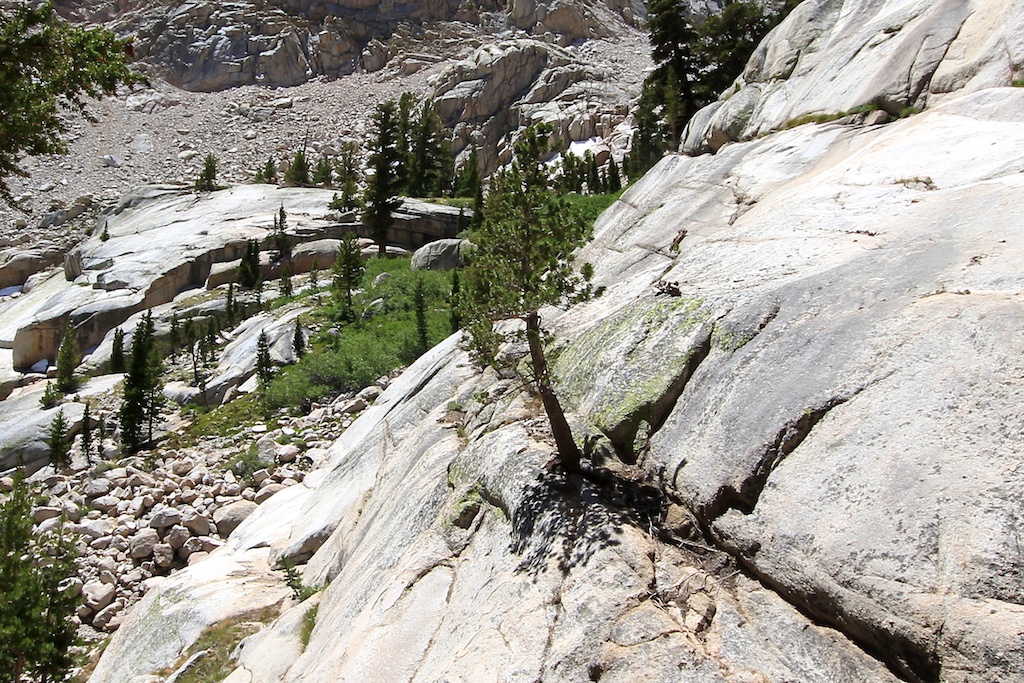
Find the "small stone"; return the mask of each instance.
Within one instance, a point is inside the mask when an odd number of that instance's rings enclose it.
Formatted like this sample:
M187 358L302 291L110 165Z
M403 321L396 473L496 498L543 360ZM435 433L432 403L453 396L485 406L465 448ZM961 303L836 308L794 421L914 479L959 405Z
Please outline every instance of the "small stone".
M173 549L178 550L191 536L190 531L185 527L181 525L175 525L169 529L164 537L164 542L170 545Z
M159 543L154 546L153 551L154 563L159 567L164 568L169 567L173 563L175 550L168 543Z
M110 604L114 597L116 592L115 586L98 581L92 581L83 585L82 591L84 602L91 610L98 612Z
M161 529L173 526L179 524L182 520L182 515L177 509L170 507L163 507L155 510L150 519L149 525L154 528Z
M255 494L254 501L257 504L261 504L279 491L287 487L277 483L272 483L262 488Z

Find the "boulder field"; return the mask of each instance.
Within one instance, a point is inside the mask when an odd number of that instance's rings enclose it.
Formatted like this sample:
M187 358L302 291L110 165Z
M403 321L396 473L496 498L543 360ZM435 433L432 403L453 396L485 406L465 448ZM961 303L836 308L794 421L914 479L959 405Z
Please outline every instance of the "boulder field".
M90 679L94 683L133 681L180 663L204 627L270 606L281 611L239 646L230 682L390 681L1007 681L1024 677L1020 534L1022 404L1017 389L1024 372L1022 285L1024 281L1024 89L971 84L912 115L880 126L851 121L811 124L720 147L715 155L666 157L601 217L579 259L592 263L604 296L564 311L547 310L558 389L593 466L591 477L565 476L552 467L552 445L538 402L511 380L473 370L454 336L417 361L330 447L323 467L265 502L209 558L158 585L126 616ZM246 580L264 587L285 559L299 563L305 584L320 593L300 604L272 590L245 591ZM891 27L934 3L812 3L894 17ZM971 3L975 13L996 12L1007 3Z

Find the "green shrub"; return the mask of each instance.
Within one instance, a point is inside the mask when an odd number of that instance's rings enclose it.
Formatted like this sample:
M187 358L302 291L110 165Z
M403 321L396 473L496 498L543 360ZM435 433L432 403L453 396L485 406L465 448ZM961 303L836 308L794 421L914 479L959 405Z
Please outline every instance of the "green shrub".
M314 605L304 614L300 632L300 639L304 650L307 647L313 630L315 628L319 605Z

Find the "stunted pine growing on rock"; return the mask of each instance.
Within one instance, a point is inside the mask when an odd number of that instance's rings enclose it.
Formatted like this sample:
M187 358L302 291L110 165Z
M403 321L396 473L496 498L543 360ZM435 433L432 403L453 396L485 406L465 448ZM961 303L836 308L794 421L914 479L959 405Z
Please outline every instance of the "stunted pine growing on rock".
M539 394L558 448L560 463L566 471L579 471L580 454L561 406L553 390L545 352L545 343L540 310L546 306L567 304L586 299L590 293L589 281L592 269L586 264L579 273L573 269L573 252L587 241L589 229L568 204L549 189L551 181L545 161L549 155L548 138L550 127L529 127L515 147L515 158L510 168L494 177L483 224L474 238L477 248L472 253L466 273L466 314L469 350L476 363L483 366L500 364L499 351L503 342L525 338L529 351L531 373L527 379ZM503 333L495 331L494 322L518 319L524 326L520 331Z

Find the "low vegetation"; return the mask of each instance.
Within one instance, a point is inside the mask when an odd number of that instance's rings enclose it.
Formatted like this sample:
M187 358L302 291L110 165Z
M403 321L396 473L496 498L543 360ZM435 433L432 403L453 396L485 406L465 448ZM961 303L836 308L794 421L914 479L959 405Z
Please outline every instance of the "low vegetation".
M358 390L414 360L425 351L417 323L417 282L423 293L422 311L426 324L427 348L450 334L450 310L451 274L433 271L411 271L409 258L395 259L371 259L362 278L362 289L353 295L352 315L348 310L343 296L336 296L312 313L311 320L321 329L308 340L309 350L296 364L282 369L266 386L265 397L267 411L293 407L303 411L309 410L313 402L345 392Z
M198 653L204 653L185 671L175 679L177 683L211 683L221 680L234 668L231 661L231 654L242 639L258 631L278 615L275 609L267 608L222 622L207 628L173 667L162 671L157 675L168 676L182 666L192 657Z

